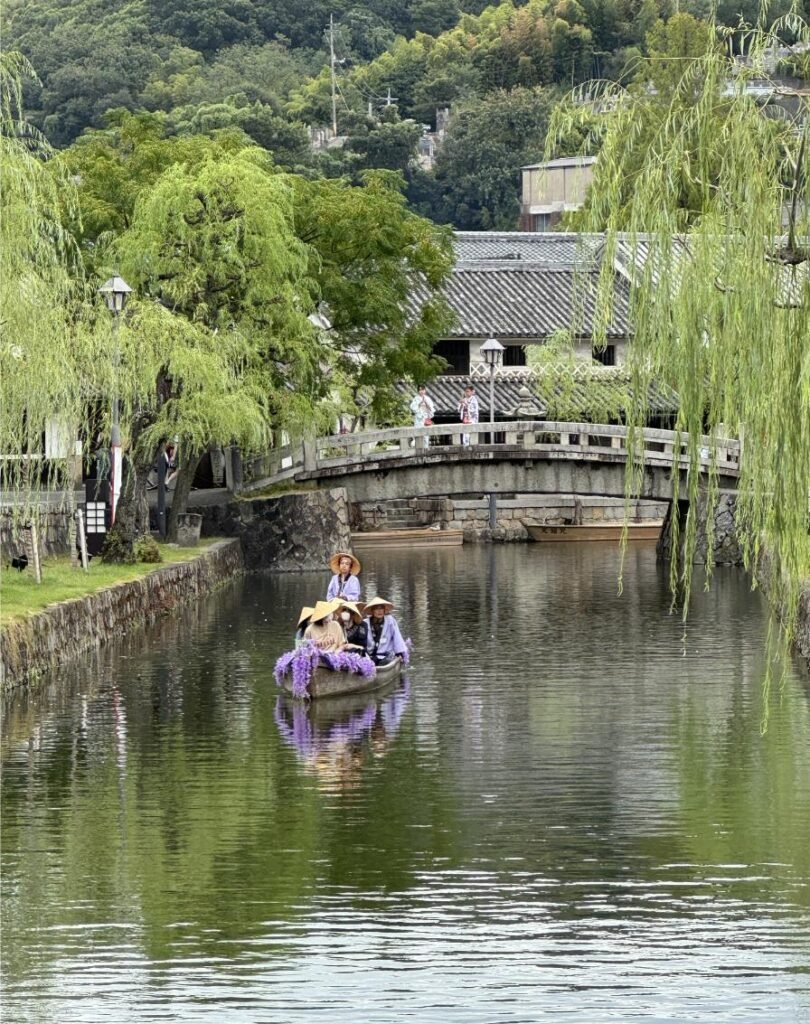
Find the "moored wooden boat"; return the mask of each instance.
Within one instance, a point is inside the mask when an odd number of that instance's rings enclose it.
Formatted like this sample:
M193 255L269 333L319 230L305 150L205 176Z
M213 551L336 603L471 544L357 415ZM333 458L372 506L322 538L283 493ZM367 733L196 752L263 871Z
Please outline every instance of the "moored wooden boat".
M463 544L463 531L459 529L440 530L429 528L409 528L405 529L383 530L368 532L356 532L351 534L353 548L390 548L422 546L459 546Z
M367 677L358 673L342 670L336 671L321 665L315 668L308 686L308 696L312 699L327 697L337 697L351 694L371 692L378 690L399 679L401 673L402 659L396 656L392 661L384 665L377 666L373 675ZM289 694L293 694L292 672L288 671L282 678L282 688Z
M621 521L607 524L559 525L527 526L527 532L532 540L538 542L589 542L608 541L617 542L621 540L624 525ZM628 540L657 540L660 535L663 523L657 519L640 522L632 522L628 524Z

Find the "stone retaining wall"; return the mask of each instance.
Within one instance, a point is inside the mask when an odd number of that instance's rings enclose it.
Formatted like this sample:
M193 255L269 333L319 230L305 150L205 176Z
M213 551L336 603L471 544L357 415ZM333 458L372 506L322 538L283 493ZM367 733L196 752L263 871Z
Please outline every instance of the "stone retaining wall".
M419 498L352 503L352 529L361 532L441 524L442 528L463 530L465 542L490 539L488 495L471 495L467 497L433 498ZM565 495L526 494L517 496L498 496L496 505L498 538L509 541L527 540L526 526L610 523L623 523L625 515L625 503L622 499ZM630 518L643 521L664 519L669 503L645 500L630 502Z
M238 537L242 545L246 570L251 571L263 569L285 572L324 570L332 553L350 548L351 538L346 492L342 487L321 491L307 491L274 497L234 500L223 506L200 507L195 510L203 515L202 535Z
M64 510L40 509L38 513L39 541L41 558L69 554L69 514ZM0 512L0 555L7 563L11 557L24 552L25 544L23 524L15 517L10 509L3 508Z
M717 499L712 522L710 528L706 520L707 497L703 492L698 499L697 518L697 533L694 563L704 564L708 561L710 544L713 564L743 566L742 550L737 538L735 520L737 499L736 492L721 492ZM658 547L659 557L666 561L673 559L672 528L673 517L677 514L679 523L679 544L678 557L683 560L685 524L689 503L684 500L672 503L665 521Z
M804 587L800 596L796 630L796 646L799 652L807 662L810 668L810 581Z
M82 653L130 631L133 627L158 618L184 603L203 597L244 570L241 546L232 539L213 544L195 560L163 567L137 580L119 584L88 596L56 604L25 620L14 622L3 628L0 638L0 687L5 690L32 680L47 670L59 667Z

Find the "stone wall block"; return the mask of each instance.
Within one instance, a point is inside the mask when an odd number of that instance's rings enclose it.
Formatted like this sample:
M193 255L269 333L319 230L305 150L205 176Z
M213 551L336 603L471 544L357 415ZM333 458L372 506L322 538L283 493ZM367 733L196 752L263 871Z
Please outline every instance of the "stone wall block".
M0 686L5 690L34 679L48 669L56 668L84 652L123 635L173 610L183 603L204 597L218 586L242 572L244 565L241 547L232 541L223 541L214 545L194 560L161 568L140 579L114 586L88 596L54 605L28 619L13 622L4 627L0 639Z
M216 530L241 540L246 569L287 572L324 570L332 553L351 547L350 512L344 488L333 488L329 490L304 492L276 497L229 502L225 514L209 514L215 510L205 509L204 533L209 534Z

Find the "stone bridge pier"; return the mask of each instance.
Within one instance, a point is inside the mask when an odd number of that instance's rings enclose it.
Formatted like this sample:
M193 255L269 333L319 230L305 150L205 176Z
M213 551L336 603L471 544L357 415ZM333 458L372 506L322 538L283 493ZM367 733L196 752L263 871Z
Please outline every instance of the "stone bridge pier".
M711 520L707 521L708 498L705 490L700 495L695 512L697 519L697 539L694 561L698 564L706 564L711 559L716 565L743 565L743 559L736 528L737 491L732 490L721 490ZM660 558L669 562L675 557L682 562L684 557L684 539L690 503L685 500L676 500L669 504L657 550ZM674 521L678 524L677 550L674 550Z

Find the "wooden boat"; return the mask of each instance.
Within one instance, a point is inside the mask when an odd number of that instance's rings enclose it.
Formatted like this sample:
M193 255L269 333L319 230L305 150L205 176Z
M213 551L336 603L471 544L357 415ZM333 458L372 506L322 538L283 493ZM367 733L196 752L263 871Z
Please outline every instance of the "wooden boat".
M402 662L400 657L395 657L391 662L377 667L373 676L365 677L358 673L331 670L323 666L316 667L308 686L308 694L311 699L344 696L349 694L373 692L387 686L400 678ZM282 687L286 693L292 694L292 674L288 671L282 678Z
M353 548L392 548L420 546L459 546L463 544L463 531L459 529L440 530L429 528L408 528L395 530L382 530L370 532L355 532L351 534Z
M527 526L527 531L531 539L536 542L620 542L625 524L619 522L604 524ZM660 536L663 522L658 520L629 523L627 536L629 541L657 541Z

